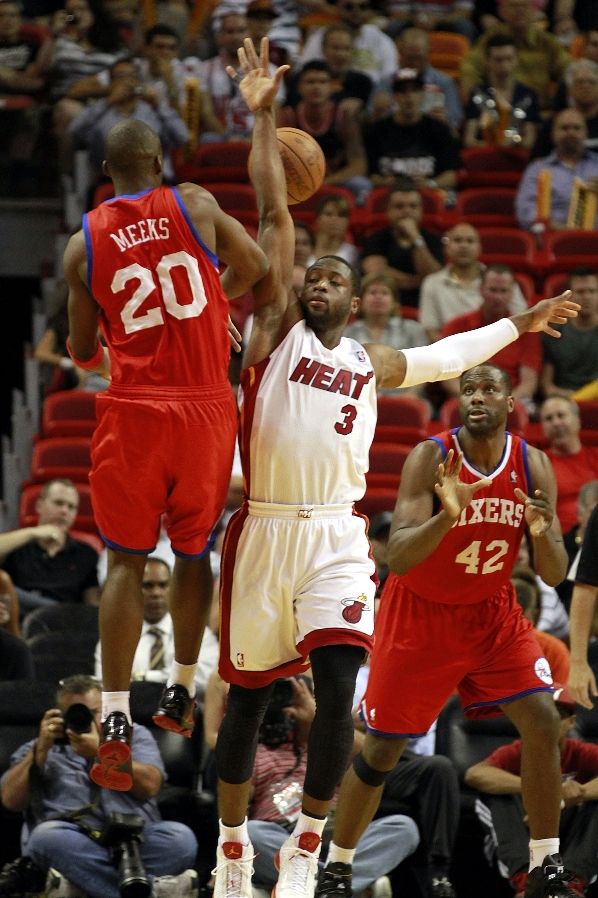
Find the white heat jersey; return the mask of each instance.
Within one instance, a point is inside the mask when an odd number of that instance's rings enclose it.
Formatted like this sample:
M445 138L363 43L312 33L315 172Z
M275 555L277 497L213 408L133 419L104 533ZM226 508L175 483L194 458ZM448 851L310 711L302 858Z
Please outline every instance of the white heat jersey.
M354 340L343 338L333 350L327 349L303 320L295 325L272 354L257 365L245 370L242 375L240 448L247 496L252 500L271 503L303 505L325 505L357 502L365 493L365 475L377 417L376 382L372 365L364 348Z

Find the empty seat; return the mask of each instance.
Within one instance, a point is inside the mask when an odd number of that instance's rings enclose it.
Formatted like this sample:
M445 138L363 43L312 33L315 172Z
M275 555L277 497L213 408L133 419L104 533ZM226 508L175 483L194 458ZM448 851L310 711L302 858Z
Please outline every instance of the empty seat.
M56 437L42 438L36 442L33 448L31 467L31 481L43 483L56 478L67 478L77 482L87 482L91 464L90 453L90 437L66 437Z
M564 230L547 234L545 246L547 257L547 272L565 271L578 266L595 267L595 261L598 254L598 232L594 230Z
M379 487L397 490L400 482L401 473L405 460L413 447L409 445L403 445L387 442L374 442L370 449L370 468L366 476L368 490L373 487Z
M173 152L173 163L177 181L189 181L194 183L215 182L236 182L248 184L249 180L247 162L251 146L248 141L223 141L214 143L202 144L196 147L189 155L184 148L176 148Z
M204 183L203 186L212 193L223 210L237 219L243 224L257 226L259 222L255 192L254 188L249 184L221 182L223 183Z
M27 642L32 654L37 679L47 682L53 682L57 683L60 679L77 674L84 674L93 675L95 666L94 655L97 639L75 631L69 634L59 633L40 633L30 638Z
M528 232L512 229L484 227L479 229L480 238L482 247L481 260L486 264L504 264L516 271L522 271L529 274L534 278L537 274L537 263L535 255L535 244L533 236Z
M28 613L23 620L22 627L23 638L29 639L41 634L53 633L78 632L85 634L85 642L93 641L94 647L99 637L99 610L97 606L84 604L65 603L36 608Z
M489 146L466 148L461 151L462 167L458 176L460 189L489 186L513 188L517 186L529 158L529 151L525 149Z
M469 51L471 47L470 41L465 35L442 31L430 31L428 35L430 44L429 59L429 64L453 78L458 77L462 61Z
M356 504L356 510L371 520L374 515L382 511L394 511L397 495L397 489L386 487L373 487L366 490L364 497Z
M598 430L598 400L587 400L578 402L582 430Z
M96 394L90 391L78 390L68 390L52 393L44 399L42 413L41 433L43 437L62 436L91 436L96 426Z
M466 222L476 227L501 227L518 228L518 222L515 213L514 205L516 192L514 188L500 187L493 188L492 187L464 189L457 194L456 211L458 220Z
M430 410L428 404L423 400L413 396L391 395L384 394L378 396L378 414L374 442L391 442L412 445L427 437L427 426L430 419Z
M525 436L529 419L528 413L526 407L519 401L515 399L514 408L509 414L507 421L507 429L511 432L521 437ZM447 429L459 427L462 423L459 411L459 400L453 397L445 401L441 407L439 415L442 426Z

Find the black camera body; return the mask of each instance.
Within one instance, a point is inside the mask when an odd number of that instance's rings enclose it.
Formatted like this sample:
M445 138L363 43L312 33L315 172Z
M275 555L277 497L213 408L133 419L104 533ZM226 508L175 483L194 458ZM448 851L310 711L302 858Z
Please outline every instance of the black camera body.
M63 715L63 726L65 730L69 729L78 734L82 734L91 732L94 720L94 716L88 706L82 703L72 703L66 710ZM55 740L55 744L69 745L68 735L64 736Z
M288 741L295 725L295 720L284 710L292 705L294 700L294 692L292 683L290 679L280 679L275 682L273 691L259 731L259 742L271 748L277 747Z
M119 890L122 898L148 898L151 892L151 885L147 876L140 854L139 846L143 840L144 819L139 815L114 812L110 814L99 841L103 845L110 850L113 862L119 871Z

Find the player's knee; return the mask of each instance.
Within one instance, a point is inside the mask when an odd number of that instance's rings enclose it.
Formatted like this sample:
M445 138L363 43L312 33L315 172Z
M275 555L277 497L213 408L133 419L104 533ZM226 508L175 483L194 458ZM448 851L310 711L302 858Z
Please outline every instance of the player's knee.
M382 786L385 782L391 770L379 770L369 765L360 752L353 760L353 768L355 773L362 782L369 786L376 787Z

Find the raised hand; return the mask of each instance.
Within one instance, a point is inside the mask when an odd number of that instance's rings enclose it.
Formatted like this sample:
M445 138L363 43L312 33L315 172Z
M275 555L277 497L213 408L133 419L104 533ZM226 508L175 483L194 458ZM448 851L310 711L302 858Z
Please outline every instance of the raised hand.
M533 497L527 496L520 488L515 488L514 492L517 498L525 504L525 519L532 536L539 536L546 532L550 527L554 516L554 509L549 505L547 494L541 490L535 490Z
M444 462L439 464L437 471L437 481L434 488L436 494L442 503L444 509L450 518L457 520L462 510L469 505L473 496L478 490L491 484L491 479L483 478L473 483L463 483L459 477L463 461L463 453L458 453L455 459L454 449L450 449Z
M260 109L270 108L274 102L283 77L290 67L286 65L280 66L272 76L269 70L269 47L268 38L264 37L261 42L259 59L251 38L245 38L243 47L238 48L239 66L243 74L238 73L232 66L227 66L226 71L233 81L238 84L241 93L250 111L254 112Z
M527 329L531 332L544 332L556 338L560 338L561 333L550 325L565 324L568 319L576 317L581 305L570 300L571 290L568 290L556 297L542 300L521 315L531 315L531 323Z

